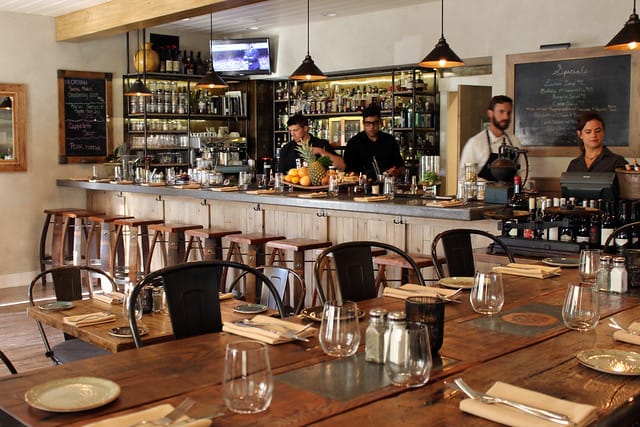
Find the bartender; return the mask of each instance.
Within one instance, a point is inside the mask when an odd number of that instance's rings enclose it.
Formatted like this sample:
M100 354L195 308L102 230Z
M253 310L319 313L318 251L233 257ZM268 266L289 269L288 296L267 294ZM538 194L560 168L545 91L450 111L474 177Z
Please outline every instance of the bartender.
M582 154L571 161L566 172L615 172L615 168L623 168L627 162L625 158L614 153L602 144L605 136L605 125L601 116L595 112L585 112L578 118L577 125L577 136L581 142L580 149Z
M487 110L487 114L489 121L489 128L482 131L470 138L465 145L461 154L458 172L458 178L461 182L465 180L465 164L470 163L476 163L479 171L478 176L481 180L490 181L498 181L493 176L489 168L492 162L498 158L500 146L504 144L521 150L521 144L518 138L507 131L511 121L513 102L511 98L503 95L493 96L490 102Z

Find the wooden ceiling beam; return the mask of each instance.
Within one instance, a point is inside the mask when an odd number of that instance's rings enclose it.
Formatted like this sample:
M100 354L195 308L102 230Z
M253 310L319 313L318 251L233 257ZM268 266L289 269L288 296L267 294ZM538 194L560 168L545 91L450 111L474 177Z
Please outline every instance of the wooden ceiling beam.
M179 20L266 1L267 0L111 0L111 1L78 11L57 17L56 22L56 41L78 41L116 35L133 30L151 27Z

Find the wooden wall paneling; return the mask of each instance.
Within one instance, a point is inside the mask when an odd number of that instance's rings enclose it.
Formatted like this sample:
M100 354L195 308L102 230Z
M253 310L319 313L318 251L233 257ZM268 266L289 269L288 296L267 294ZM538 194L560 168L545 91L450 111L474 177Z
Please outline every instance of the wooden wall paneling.
M176 223L201 225L206 229L209 225L209 204L203 205L201 200L190 198L165 198L165 222L170 223Z

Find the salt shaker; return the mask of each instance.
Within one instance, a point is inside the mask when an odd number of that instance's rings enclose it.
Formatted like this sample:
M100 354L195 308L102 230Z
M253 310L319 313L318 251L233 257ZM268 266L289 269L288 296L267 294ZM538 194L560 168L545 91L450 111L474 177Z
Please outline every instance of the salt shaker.
M613 257L613 265L611 271L611 286L610 288L611 292L622 293L627 292L627 272L625 266L625 257Z
M365 335L366 339L365 352L365 361L381 364L384 363L385 352L384 339L386 328L386 316L388 312L386 309L380 308L374 308L369 311L370 320Z
M398 364L402 363L406 356L406 338L405 333L406 313L403 311L393 311L395 312L390 312L387 318L388 322L384 337L385 349L385 363L388 358L395 363Z
M600 262L596 278L596 286L597 290L604 291L610 291L611 281L611 262L612 256L605 255L600 257Z

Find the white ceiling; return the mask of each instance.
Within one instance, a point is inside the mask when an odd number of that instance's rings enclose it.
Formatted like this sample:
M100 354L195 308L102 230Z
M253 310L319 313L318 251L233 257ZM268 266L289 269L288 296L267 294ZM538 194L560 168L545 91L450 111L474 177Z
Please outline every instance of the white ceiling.
M306 0L270 0L268 1L215 13L213 17L213 27L216 35L243 33L254 31L261 33L268 33L275 28L289 25L294 22L306 22ZM316 22L331 19L330 13L334 13L339 17L354 15L364 12L383 11L399 7L425 3L439 0L368 0L364 1L334 0L316 0L310 2L310 22ZM110 1L108 0L0 0L0 12L10 12L49 16L55 17ZM197 17L155 27L175 31L184 31L209 32L210 26L210 19L209 15Z

